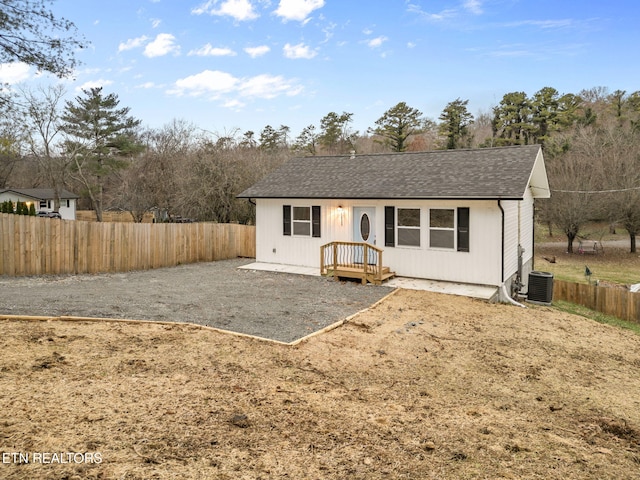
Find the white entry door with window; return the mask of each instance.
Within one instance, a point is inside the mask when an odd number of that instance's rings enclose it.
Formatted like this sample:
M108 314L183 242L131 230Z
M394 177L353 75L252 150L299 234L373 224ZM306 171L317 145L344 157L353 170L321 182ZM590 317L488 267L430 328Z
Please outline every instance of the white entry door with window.
M376 245L375 224L375 207L353 207L353 241L360 243L367 243L371 245ZM363 263L363 247L356 249L356 254L355 263ZM368 257L368 264L376 264L376 256L375 252L370 251Z

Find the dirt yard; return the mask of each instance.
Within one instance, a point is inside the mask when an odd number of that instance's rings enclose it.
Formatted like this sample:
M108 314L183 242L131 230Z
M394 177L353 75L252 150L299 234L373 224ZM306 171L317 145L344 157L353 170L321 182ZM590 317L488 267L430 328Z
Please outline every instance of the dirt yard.
M9 479L387 479L640 479L640 336L545 307L521 308L426 292L398 291L342 326L292 347L182 324L0 320L2 354L0 361L0 478Z

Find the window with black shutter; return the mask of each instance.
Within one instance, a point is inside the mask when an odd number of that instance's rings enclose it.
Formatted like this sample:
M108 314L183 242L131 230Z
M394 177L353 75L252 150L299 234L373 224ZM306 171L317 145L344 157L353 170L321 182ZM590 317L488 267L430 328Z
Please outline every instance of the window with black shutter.
M321 237L321 206L312 206L312 237Z
M289 205L283 205L283 235L287 236L291 236L291 206Z
M391 247L395 247L395 206L385 206L385 246Z
M469 207L461 207L457 209L457 250L463 252L469 252Z

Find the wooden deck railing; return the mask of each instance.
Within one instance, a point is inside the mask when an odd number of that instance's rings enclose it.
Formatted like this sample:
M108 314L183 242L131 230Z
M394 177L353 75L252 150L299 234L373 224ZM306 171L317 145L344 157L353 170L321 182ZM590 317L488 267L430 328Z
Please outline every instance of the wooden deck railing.
M320 256L321 275L332 275L337 279L340 277L361 278L363 283L370 282L378 284L394 275L387 267L383 267L382 250L366 243L354 242L332 242L321 246Z

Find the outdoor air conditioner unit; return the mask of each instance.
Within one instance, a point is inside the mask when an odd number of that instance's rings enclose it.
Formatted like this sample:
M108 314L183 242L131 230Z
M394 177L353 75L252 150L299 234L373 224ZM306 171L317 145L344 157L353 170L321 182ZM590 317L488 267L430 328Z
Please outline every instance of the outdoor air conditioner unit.
M528 290L527 301L534 303L537 303L545 305L551 305L553 294L553 274L548 272L532 271L529 275Z

